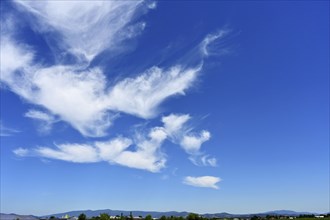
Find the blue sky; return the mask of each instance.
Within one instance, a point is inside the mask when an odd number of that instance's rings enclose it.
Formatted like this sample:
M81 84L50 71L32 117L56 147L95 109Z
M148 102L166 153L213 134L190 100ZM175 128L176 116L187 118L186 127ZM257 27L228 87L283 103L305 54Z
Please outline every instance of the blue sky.
M40 215L73 210L104 209L175 211L249 213L281 209L329 213L329 1L233 1L161 1L157 2L147 1L66 2L56 1L35 2L23 1L1 1L1 212Z

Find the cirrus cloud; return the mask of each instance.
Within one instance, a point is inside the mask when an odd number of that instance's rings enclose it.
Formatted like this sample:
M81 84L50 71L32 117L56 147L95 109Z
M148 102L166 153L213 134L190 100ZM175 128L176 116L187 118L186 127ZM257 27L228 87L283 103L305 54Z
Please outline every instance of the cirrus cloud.
M6 25L1 31L1 75L0 82L13 92L34 106L24 116L43 123L43 129L50 132L52 124L60 120L66 122L84 137L103 137L108 136L108 129L118 117L123 117L127 114L143 119L154 119L159 116L161 103L174 96L184 96L196 83L203 70L204 59L213 54L212 45L222 39L227 32L223 31L208 35L197 44L186 57L195 57L194 62L184 62L188 59L179 59L176 63L166 66L151 65L138 72L131 72L125 76L110 69L94 61L105 55L115 56L124 50L127 40L131 40L142 33L147 24L141 15L157 6L155 2L147 3L141 0L133 1L118 1L76 2L46 1L42 3L34 1L15 0L13 4L20 12L22 16L11 16L6 20L1 19L1 23L13 24L23 20L36 35L45 41L54 60L47 63L40 61L40 45L29 44L21 37L19 28L15 28L16 25ZM188 155L193 164L200 166L216 166L218 160L202 151L202 145L211 138L211 133L206 130L194 133L188 123L191 118L190 114L171 114L163 117L161 126L150 128L148 132L135 134L138 137L109 136L107 141L93 140L89 142L55 144L55 146L42 146L31 148L18 148L13 151L19 157L31 156L77 163L89 163L104 162L157 173L166 167L167 157L162 147L164 142L168 141L181 147ZM196 186L217 188L216 183L220 181L217 177L206 176L202 177L186 177L184 183ZM134 65L128 62L127 65Z
M4 125L2 121L0 119L0 137L7 137L12 136L20 132L22 132L16 129L10 128Z
M22 157L31 156L77 163L92 163L105 161L111 164L115 164L132 168L146 170L152 172L158 172L166 167L167 156L162 149L163 144L167 139L176 145L175 139L173 139L173 132L180 133L184 133L184 125L190 117L189 115L180 115L170 114L172 115L162 117L163 126L155 127L151 128L148 133L137 132L135 136L130 138L120 136L106 141L97 141L85 144L76 143L56 144L55 147L37 147L32 149L22 148L15 149L13 152L18 156ZM204 165L211 165L217 161L207 158L208 155L202 157ZM131 145L134 150L128 149ZM208 160L211 162L204 162Z
M116 47L122 41L137 34L140 30L136 29L134 34L129 23L134 20L134 15L144 10L143 7L145 7L142 0L130 1L64 1L44 1L41 3L37 1L33 1L15 0L14 2L28 15L27 17L33 29L40 33L49 33L58 34L59 36L55 38L49 35L45 34L46 40L51 41L58 50L57 55L60 55L62 51L72 53L80 61L90 61L98 54L106 49ZM138 26L142 27L138 22Z
M184 178L183 183L187 185L198 187L203 187L217 189L219 188L216 184L222 180L218 177L212 176L200 176L198 177L188 176Z
M85 144L70 143L64 144L56 144L55 147L39 147L31 149L23 148L18 148L13 151L13 153L20 157L25 157L29 156L66 161L76 163L93 163L105 161L111 164L115 164L132 168L146 170L152 172L158 172L165 167L166 158L160 149L162 142L166 139L166 135L161 133L156 128L151 130L148 136L143 140L134 143L132 139L121 137L117 137L108 141L102 142L98 141L93 143ZM127 148L134 144L135 150L128 150Z
M52 125L57 121L55 117L52 115L45 112L33 109L30 110L24 114L24 116L39 121L40 125L39 126L39 131L42 133L48 133L52 129Z
M203 65L182 67L186 65L177 64L164 68L153 66L140 73L132 73L133 77L127 77L116 82L112 79L106 78L110 71L97 66L93 67L88 65L89 61L104 49L118 46L127 36L125 29L136 20L135 16L142 7L141 3L137 1L133 3L129 2L121 3L105 1L100 1L96 5L85 2L81 5L71 1L67 8L62 3L51 1L45 1L45 4L29 1L16 1L26 14L31 15L28 19L33 27L43 36L47 38L50 34L43 34L50 31L58 33L62 36L56 40L63 43L71 51L81 51L83 55L73 52L76 62L70 65L60 63L61 58L53 65L46 66L37 62L36 52L32 46L21 43L15 37L16 30L13 25L7 26L2 30L1 35L4 40L1 43L1 81L11 90L29 102L43 108L60 120L67 122L84 136L93 137L106 136L109 128L120 113L130 114L145 119L155 118L159 113L159 106L168 98L177 95L185 95L187 90L193 87L202 69ZM214 41L222 36L218 35L208 35L198 47L206 48ZM183 142L183 147L187 149L193 138L188 136ZM96 11L101 15L92 20L88 19ZM78 14L74 16L68 12L74 9L80 9ZM73 16L68 22L64 22L68 16ZM89 35L85 38L80 36L85 32ZM64 53L57 51L53 51L55 55ZM122 19L111 19L119 15ZM80 20L84 22L80 25L76 25ZM127 9L130 13L121 13ZM118 39L114 45L112 39ZM138 32L131 28L130 32ZM104 34L100 29L106 29ZM56 43L53 47L60 47ZM81 60L81 56L88 57ZM101 42L101 46L96 43Z

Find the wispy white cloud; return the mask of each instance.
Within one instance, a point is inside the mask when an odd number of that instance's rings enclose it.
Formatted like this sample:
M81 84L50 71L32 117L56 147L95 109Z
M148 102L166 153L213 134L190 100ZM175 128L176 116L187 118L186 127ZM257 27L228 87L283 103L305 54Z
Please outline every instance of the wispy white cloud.
M173 139L179 139L182 134L186 132L186 130L184 127L184 126L190 119L191 118L190 115L186 114L170 114L170 115L162 117L162 121L164 124L164 128L170 137L171 136L175 138Z
M211 34L209 34L207 35L200 44L200 50L203 56L207 57L208 56L216 54L222 54L227 49L224 47L219 47L213 45L216 44L222 43L221 39L222 40L225 36L226 37L230 31L229 29L223 29Z
M83 163L89 163L105 161L111 164L115 164L133 168L146 170L152 172L158 172L166 167L167 156L162 149L162 145L166 139L176 144L174 137L178 137L180 136L173 133L183 134L183 124L191 117L188 115L180 115L170 114L172 115L162 117L163 126L151 128L148 133L141 132L137 132L133 138L128 138L119 136L108 141L98 141L87 144L75 144L77 143L59 144L55 145L55 148L47 147L39 147L28 150L20 148L15 150L14 153L18 156L35 156L44 158L61 160L70 162ZM205 155L202 159L202 165L213 165L217 162ZM34 117L40 113L34 113Z
M180 143L181 147L190 155L189 159L194 165L199 166L209 166L216 167L217 165L217 160L215 157L211 157L210 155L205 154L205 152L201 151L202 144L210 139L211 136L209 131L200 131L200 134L191 133L191 132L186 134L182 136Z
M90 61L98 54L106 49L117 47L119 43L129 37L132 37L140 31L135 27L135 34L131 32L133 26L129 24L134 18L134 15L143 8L142 0L130 1L64 1L44 1L41 3L37 1L32 1L16 0L17 5L29 14L34 15L29 17L31 24L35 30L41 33L56 33L60 36L54 39L59 49L63 51L67 51L75 55L81 61L85 60Z
M154 117L157 112L157 108L161 102L162 102L167 98L174 95L184 95L186 89L191 87L193 83L196 79L200 68L195 68L185 69L179 66L175 66L165 71L163 69L156 67L151 68L135 78L128 78L116 84L110 91L108 100L111 109L135 115L144 118Z
M85 68L83 62L78 62L73 65L55 65L46 67L34 61L34 52L32 47L18 42L12 36L15 31L10 25L2 34L1 49L1 82L7 85L11 90L31 103L44 107L52 114L57 115L59 119L67 122L85 136L97 137L106 135L109 127L117 117L119 112L130 114L143 118L149 118L157 116L159 105L168 98L174 95L184 95L186 90L191 87L196 80L201 67L189 68L184 68L178 65L170 68L164 69L157 67L153 67L134 77L125 78L116 83L109 83L102 69L97 67L93 68ZM18 4L23 4L26 10L37 15L39 20L46 19L48 24L48 16L56 16L54 26L61 30L60 22L62 18L57 16L63 12L54 12L50 9L61 2L48 2L44 5L23 1ZM101 17L98 21L107 26L112 26L111 21L103 22ZM82 11L91 12L87 8L92 6L87 4ZM77 31L81 36L80 30L73 29L69 31ZM69 7L81 7L73 4ZM46 11L49 15L43 15ZM116 7L110 10L117 10ZM122 10L120 5L118 10ZM90 23L85 25L89 27Z
M96 68L83 71L78 70L70 66L54 66L54 67L42 69L36 72L33 78L31 78L31 84L39 90L35 90L33 96L28 97L29 100L44 107L54 114L58 115L63 120L69 123L85 136L102 136L106 135L106 129L111 125L114 118L116 118L116 114L114 113L107 112L107 106L104 100L105 81L105 77L101 71Z
M86 136L102 136L106 135L106 131L116 117L118 112L130 114L143 118L150 118L157 115L159 105L169 97L178 94L183 95L185 90L190 87L197 77L198 69L192 69L184 70L179 67L175 67L167 71L157 68L152 68L144 73L134 78L125 79L119 82L112 87L107 88L105 76L100 69L96 68L80 71L78 67L68 66L54 66L47 68L39 68L35 72L27 71L20 74L10 73L6 75L1 79L15 92L23 97L30 102L36 104L41 105L53 114L58 115L60 119L69 123L76 129Z
M149 9L155 9L157 6L157 2L155 1L153 1L151 2L147 5Z
M212 176L202 176L198 177L188 176L184 178L183 183L189 185L197 187L205 187L209 188L218 189L217 183L221 181L222 180L218 177Z
M187 153L193 154L197 154L200 150L202 144L210 139L211 135L210 132L204 130L202 131L201 131L199 135L197 134L190 134L184 135L180 143L180 144Z
M30 110L23 115L26 117L31 118L36 120L40 122L39 131L42 133L49 133L52 128L53 123L54 123L57 121L55 117L53 115L37 110L32 109Z
M35 149L32 153L36 153L39 156L51 159L55 159L73 162L80 163L89 163L96 162L100 161L97 153L94 147L89 145L83 144L63 144L61 145L56 145L57 149L55 149L44 147L40 147Z
M27 149L22 148L18 148L14 150L13 153L17 155L17 156L24 157L29 155L29 150Z
M4 76L0 79L12 90L23 97L30 102L42 106L54 115L58 115L60 119L69 123L76 129L86 136L105 136L106 130L111 124L116 115L107 112L107 107L104 95L105 84L104 75L97 69L92 69L85 71L80 71L70 66L54 66L47 68L40 68L34 72L28 71L19 74L11 73Z
M59 64L46 67L34 61L34 52L31 47L18 42L11 37L15 31L9 29L2 34L3 37L1 54L1 81L7 85L11 90L24 98L29 102L43 107L53 115L57 115L59 119L67 122L85 136L98 137L107 135L107 131L120 112L137 116L144 119L155 117L159 112L159 105L168 98L175 95L184 95L187 90L194 85L202 66L184 68L179 65L168 68L160 68L155 66L133 77L125 78L115 83L109 83L102 69L97 67L92 68L86 67L85 62L78 59L75 65L63 65ZM30 18L36 29L41 32L55 31L63 35L58 40L68 45L70 50L79 51L86 57L93 57L104 49L111 47L112 38L124 38L137 32L128 25L134 18L135 11L142 7L139 1L129 2L120 2L98 1L97 4L86 2L81 3L72 2L68 4L56 1L47 1L43 4L31 1L15 1L26 11L33 14L35 18ZM70 13L73 9L78 13ZM72 53L79 57L80 53Z
M204 130L197 134L191 131L193 129L185 124L192 118L187 114L183 115L177 114L170 114L172 115L162 117L162 121L164 124L164 128L172 142L178 144L190 155L189 160L194 164L198 166L213 166L213 167L217 166L217 162L216 158L210 156L201 151L202 144L210 139L211 135L209 131Z
M194 165L199 166L209 166L216 167L217 165L217 160L216 158L209 155L206 155L202 153L198 154L194 154L189 156L189 159Z
M165 167L166 159L166 155L162 152L160 148L163 142L166 138L165 132L160 128L154 128L148 133L147 137L143 137L143 139L135 140L135 142L131 139L122 137L118 137L106 142L96 142L89 144L62 144L56 145L56 148L44 147L39 147L31 149L18 148L13 151L16 155L21 157L34 156L51 159L61 160L69 162L80 163L92 163L105 161L111 164L116 164L132 168L146 170L152 172L158 172ZM128 148L133 144L136 150L128 150Z
M100 159L105 161L109 161L110 163L116 158L124 151L130 146L133 144L133 141L130 139L122 137L118 137L106 142L97 142L94 144L96 149L98 152Z
M45 121L51 123L55 120L54 116L51 115L41 111L32 109L30 110L24 114L25 117L32 118L38 120Z
M51 129L52 124L59 120L65 121L84 136L93 137L99 137L108 135L108 129L119 115L123 113L146 119L154 118L160 113L159 106L167 99L176 95L185 95L188 89L193 87L202 69L202 65L197 66L180 63L167 67L160 67L154 66L139 73L131 73L130 77L109 80L110 70L89 66L92 60L105 51L116 50L122 46L122 42L140 34L147 24L143 21L138 21L139 15L150 9L156 8L156 1L145 5L142 1L118 1L76 2L46 1L42 3L35 1L14 0L15 4L24 12L30 15L25 17L35 32L40 34L48 43L56 58L53 65L41 64L36 57L35 48L25 44L16 39L14 25L7 25L5 29L1 31L1 81L11 90L29 102L43 109L43 111L30 110L25 116L42 122L46 131ZM88 163L105 161L110 163L154 172L158 172L166 166L166 157L161 148L163 142L167 140L179 145L188 153L191 160L194 164L204 166L216 166L216 159L201 151L202 144L210 139L210 131L193 132L191 127L186 124L191 118L188 114L184 115L171 114L162 118L163 126L151 128L148 133L139 134L134 138L117 137L105 142L96 142L85 144L60 144L53 147L41 147L30 149L18 148L13 152L19 156L33 156L79 163ZM203 63L203 58L212 54L211 46L225 35L226 31L220 31L214 34L209 35L198 45L194 49L194 53L188 55L198 57L199 63ZM64 59L71 55L74 61L70 64Z
M213 157L208 156L210 155L207 155L203 156L201 160L202 160L203 165L209 165L215 167L217 166L217 159Z
M102 51L119 47L124 39L135 37L145 26L144 22L134 23L136 16L141 15L149 6L139 1L124 1L70 2L51 1L38 2L16 0L16 5L24 12L28 14L26 18L33 29L47 39L52 38L50 47L58 50L53 51L55 56L61 56L70 53L75 57L75 65L64 65L58 64L46 67L34 61L34 52L32 47L25 45L14 39L15 33L15 17L0 20L5 28L1 31L1 46L1 81L7 85L11 90L24 98L31 103L40 105L53 114L58 115L60 119L69 123L85 136L106 136L106 131L118 114L112 112L112 110L130 113L130 108L137 109L133 114L140 116L152 116L158 105L167 97L183 91L174 91L164 94L156 95L149 101L144 97L148 91L143 92L142 84L147 83L156 75L152 70L148 71L139 78L123 80L113 88L106 87L107 81L103 72L98 68L86 68L91 60ZM147 103L141 103L137 100L132 107L122 102L115 104L120 97L116 93L123 87L131 90L124 94L126 99L132 99L131 92L142 91L138 99L144 99ZM167 86L167 84L159 85L155 80L150 82L150 93L156 89L152 86ZM166 73L159 75L161 81ZM169 81L168 83L175 83L175 79Z
M1 49L0 52L1 62L0 69L1 73L0 82L5 84L9 86L12 91L25 98L29 96L31 87L28 81L24 80L25 77L22 76L21 72L28 71L32 62L34 56L34 52L25 44L19 43L14 40L9 36L1 33L1 40L0 45Z
M10 128L6 126L1 122L3 121L0 121L0 137L3 137L12 136L20 132L21 131L11 128Z
M1 73L5 75L1 76L5 79L9 79L11 78L6 75L11 74L17 70L27 68L32 61L33 57L33 53L27 45L21 44L12 40L12 39L6 36L4 36L1 40L1 51L0 49L1 57Z
M163 132L161 128L155 128L150 131L148 137L144 140L139 140L136 144L136 151L124 151L116 158L114 160L116 163L133 168L144 169L153 172L158 172L165 167L166 160L166 156L162 152L160 148L163 142L166 138L166 134Z

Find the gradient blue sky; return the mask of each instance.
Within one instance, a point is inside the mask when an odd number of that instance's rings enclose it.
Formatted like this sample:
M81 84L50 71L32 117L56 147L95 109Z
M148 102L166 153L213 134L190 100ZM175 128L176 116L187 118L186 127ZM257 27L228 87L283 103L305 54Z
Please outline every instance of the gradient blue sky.
M1 1L1 212L41 215L73 210L94 209L105 209L208 212L250 213L281 209L329 213L329 1L323 1L167 1L141 1L71 2L51 1L42 3L25 1Z

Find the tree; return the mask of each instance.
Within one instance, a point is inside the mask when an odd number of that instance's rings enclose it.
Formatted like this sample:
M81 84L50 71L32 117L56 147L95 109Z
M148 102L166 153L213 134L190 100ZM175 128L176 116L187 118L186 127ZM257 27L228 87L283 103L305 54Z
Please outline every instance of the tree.
M151 215L147 215L145 218L145 220L153 220L152 216Z
M250 219L253 220L258 220L259 218L259 217L255 215Z
M166 216L162 215L164 216L161 216L160 220L167 220Z
M199 215L194 213L189 213L189 214L186 219L189 220L198 220L199 219Z
M110 220L110 218L109 214L105 213L101 213L103 214L100 214L100 220Z
M87 218L85 214L83 213L82 213L78 216L78 220L86 220Z

